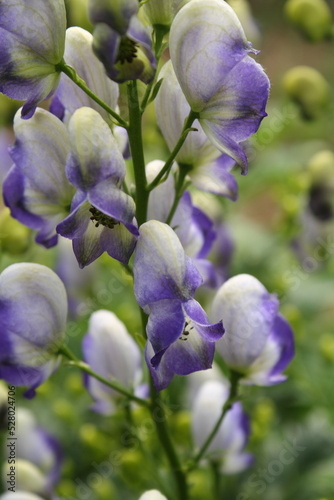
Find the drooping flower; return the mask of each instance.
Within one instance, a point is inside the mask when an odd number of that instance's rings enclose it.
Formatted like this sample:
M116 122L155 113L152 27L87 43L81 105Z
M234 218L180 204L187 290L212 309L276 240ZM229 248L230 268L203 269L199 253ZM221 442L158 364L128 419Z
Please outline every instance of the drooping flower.
M269 89L269 81L261 66L248 53L256 53L247 41L239 20L233 10L227 3L220 0L192 0L179 11L172 24L170 34L170 55L176 75L185 96L192 110L198 113L199 121L205 133L216 147L233 158L241 166L243 173L247 173L247 159L241 144L257 131L261 121L266 115L265 110Z
M31 2L20 0L8 0L0 3L0 43L2 48L0 58L0 91L10 97L19 100L27 100L22 109L22 118L29 118L33 115L38 103L47 98L53 93L59 83L60 73L57 69L57 65L62 61L64 50L66 19L64 0L56 0L52 1L38 0Z
M206 455L213 460L221 462L221 469L224 474L232 474L239 473L250 465L252 460L252 455L244 451L249 436L250 430L248 418L243 410L241 403L237 401L226 414L215 436L206 451ZM192 432L196 445L200 448L205 442L212 431L222 412L223 407L229 396L229 385L227 381L222 382L217 380L205 382L201 387L198 392L193 405L192 414Z
M93 49L96 55L104 65L107 75L113 80L120 83L130 80L140 79L145 83L149 83L154 77L156 64L154 55L152 49L152 41L149 32L136 15L138 10L138 3L134 0L121 0L113 3L102 0L98 2L91 1L89 5L89 11L91 20L94 25L93 40Z
M194 120L192 127L198 130L189 133L176 158L181 169L183 164L187 166L189 176L195 187L202 190L227 197L233 200L237 200L237 182L230 171L235 164L234 160L227 155L222 153L209 141L198 120ZM181 135L185 120L189 114L190 107L182 91L171 62L169 60L160 71L158 79L162 81L155 103L157 121L168 147L172 151L176 145Z
M192 199L190 194L187 190L181 198L177 208L170 222L171 227L173 227L187 255L192 258L194 263L202 275L205 284L215 286L216 280L213 265L206 258L210 251L216 237L216 233L213 227L213 223L207 215L199 208L192 203ZM147 217L148 220L154 219L162 222L166 222L172 208L175 195L175 183L173 175L169 175L168 179L164 183L159 185L150 192L148 204ZM146 173L147 181L151 183L163 167L164 162L159 160L155 160L146 165Z
M288 323L278 312L279 303L276 296L269 294L263 285L255 277L245 274L241 274L227 280L217 292L212 305L212 316L214 320L224 318L225 333L224 338L217 343L217 350L229 367L243 375L241 382L248 384L265 385L270 385L282 382L287 378L282 373L294 355L294 344L292 331Z
M134 250L135 239L131 232L136 233L136 229L132 222L135 209L133 200L121 190L121 184L125 176L125 163L110 129L99 113L88 107L77 109L69 121L69 129L57 118L49 112L39 109L31 120L23 121L17 114L14 121L16 141L11 153L14 165L6 178L3 186L5 203L11 210L13 216L29 227L39 231L36 241L48 247L57 244L57 233L73 240L73 249L80 266L88 265L106 251L114 258L126 263Z
M33 396L35 388L44 382L54 371L57 367L60 359L58 352L63 342L65 334L67 311L67 300L64 285L55 273L45 266L29 263L18 263L10 266L0 274L0 322L1 326L0 347L0 377L10 384L29 387L28 396Z
M99 98L113 109L116 109L119 92L118 85L110 80L106 75L102 64L96 57L93 52L92 47L93 37L89 32L79 27L72 27L66 30L65 50L64 57L67 64L74 68L79 77L83 79L92 92L94 92ZM75 84L67 75L62 74L59 85L53 97L50 109L50 111L60 118L66 124L76 109L86 106L99 112L104 119L108 122L110 121L108 113Z
M114 313L106 310L99 310L92 314L90 318L88 332L83 341L83 345L84 359L95 372L107 379L114 380L129 389L139 388L139 383L142 377L141 360L141 354L137 345L127 330L125 326L117 317ZM95 402L93 407L96 411L105 415L111 415L115 409L115 398L118 393L104 384L92 377L87 376L85 380L87 388Z
M105 251L114 258L127 264L135 245L135 237L138 233L134 219L135 206L132 198L120 189L125 176L126 170L124 160L110 129L99 113L90 108L85 107L77 110L73 115L69 123L69 133L71 148L71 152L66 165L66 174L68 179L78 189L72 202L70 215L57 225L57 232L73 241L73 250L81 267L87 265L96 259Z
M148 342L146 348L146 360L154 381L157 391L166 388L175 374L184 375L211 367L214 353L214 342L223 335L224 331L221 320L216 324L210 324L206 314L198 302L193 298L196 290L202 282L201 276L189 257L185 255L184 250L174 231L166 224L151 219L141 226L134 259L134 290L138 303L149 315L147 327Z

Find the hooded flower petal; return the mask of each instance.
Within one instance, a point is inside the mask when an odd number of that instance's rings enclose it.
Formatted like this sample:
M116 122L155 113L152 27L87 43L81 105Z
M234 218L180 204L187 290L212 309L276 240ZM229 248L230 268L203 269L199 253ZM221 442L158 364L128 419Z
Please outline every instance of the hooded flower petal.
M140 234L137 244L134 263L134 268L135 292L137 301L143 308L151 303L165 299L177 299L181 301L186 301L193 297L196 289L202 282L201 276L191 261L185 254L182 246L174 231L166 224L153 220L151 220L142 225L139 230Z
M4 182L3 188L5 204L11 209L12 216L33 229L40 230L36 240L48 247L56 244L57 240L55 229L56 225L67 215L74 191L74 189L66 179L64 166L70 150L68 136L65 126L52 114L42 109L38 109L33 117L28 121L22 119L17 111L14 121L14 130L16 137L16 142L9 152L15 164L8 174Z
M244 274L235 276L224 283L218 291L212 305L212 315L215 320L223 318L226 331L225 335L217 345L219 352L228 365L236 369L245 370L259 355L263 349L271 332L278 310L278 301L276 297L269 294L263 285L255 278L249 275Z
M62 283L55 273L44 266L37 264L20 263L8 267L0 276L0 322L2 326L0 344L0 377L4 379L9 383L20 386L30 386L31 391L43 382L56 368L58 359L57 353L63 341L65 333L67 310L67 299L65 289Z
M121 385L130 389L136 386L140 381L142 375L141 364L141 354L137 345L128 332L124 324L111 312L104 310L100 310L92 314L89 323L88 332L83 341L83 348L85 360L95 372L107 379L115 379L121 383ZM112 414L114 409L114 400L118 393L95 379L91 377L87 377L86 384L88 389L95 402L94 408L98 411L106 415Z
M65 6L63 0L56 0L52 2L46 2L42 0L36 0L28 3L22 0L9 0L0 4L0 40L2 49L0 59L0 91L12 98L27 101L22 110L22 117L27 118L32 116L39 101L46 99L55 89L59 82L60 75L55 67L63 59L66 24Z
M83 191L87 191L108 178L112 178L117 186L124 180L126 168L123 158L118 148L117 144L109 127L98 112L88 107L83 107L75 111L69 122L69 132L71 147L71 153L66 166L66 170L67 176L71 183Z
M216 147L233 158L241 167L245 174L247 170L247 159L240 143L256 131L265 115L264 108L268 97L269 81L262 68L248 54L252 49L246 38L240 23L232 8L225 2L218 0L209 0L204 3L200 0L192 0L179 11L172 24L170 35L170 48L171 58L177 78L192 110L199 113L199 121L205 132Z
M67 64L74 68L79 76L86 82L87 86L107 104L113 109L116 109L119 92L118 86L107 78L102 64L96 57L93 52L92 48L93 36L87 31L78 27L70 27L66 32L65 52L64 57ZM62 73L59 85L52 101L51 107L51 111L66 123L77 108L89 107L99 112L104 119L108 122L109 118L108 113L85 93L66 75Z

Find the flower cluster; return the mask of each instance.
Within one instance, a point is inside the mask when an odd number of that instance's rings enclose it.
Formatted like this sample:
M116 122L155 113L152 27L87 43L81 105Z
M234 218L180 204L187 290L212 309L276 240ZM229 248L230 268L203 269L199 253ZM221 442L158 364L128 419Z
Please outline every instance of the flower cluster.
M246 143L266 116L269 82L234 10L224 0L150 1L142 5L136 0L90 0L87 10L94 29L92 34L79 27L66 28L64 0L6 0L0 4L0 39L3 49L0 59L0 90L11 98L27 101L14 117L15 142L9 151L13 164L3 181L3 198L13 217L37 233L36 242L50 249L63 238L70 239L79 268L88 266L105 252L125 267L133 279L134 295L141 312L148 374L143 371L141 349L123 322L110 309L97 310L91 315L83 342L84 363L70 356L71 361L85 371L85 385L94 402L93 409L108 416L116 412L118 392L150 407L158 392L168 387L174 377L212 369L215 353L231 371L231 379L246 384L269 385L284 381L282 373L294 355L293 334L287 321L279 313L278 300L255 278L244 273L225 280L233 247L218 204L218 216L213 215L208 202L196 203L197 190L237 201L239 188L231 169L237 164L246 175L248 167ZM6 268L0 276L0 377L12 384L29 386L28 396L59 366L60 354L69 355L64 345L68 299L62 282L51 270L38 264L20 263ZM252 457L244 451L249 433L248 420L239 402L235 402L235 385L222 380L203 383L192 403L192 427L195 445L221 464L224 473L237 473L249 465ZM141 123L147 105L155 100L156 121L170 153L167 162L157 159L145 164ZM200 300L200 287L215 288L213 300ZM142 500L166 498L155 489L142 494ZM210 443L206 441L223 410L223 418ZM39 102L51 97L49 109L38 107ZM71 291L70 272L63 280ZM168 44L170 59L161 56ZM152 379L151 393L146 382L148 375ZM128 98L126 109L124 90L126 86ZM36 498L28 493L19 498ZM216 251L216 263L209 258Z

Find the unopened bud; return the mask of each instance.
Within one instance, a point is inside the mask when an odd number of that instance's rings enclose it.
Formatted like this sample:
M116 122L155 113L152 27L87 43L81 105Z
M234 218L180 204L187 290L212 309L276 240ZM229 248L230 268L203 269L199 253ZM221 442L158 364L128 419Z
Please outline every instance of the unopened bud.
M311 175L311 179L313 183L324 184L328 185L328 183L333 184L334 182L334 153L329 150L322 150L311 157L307 167Z
M301 112L304 119L310 120L317 119L329 101L329 86L326 80L318 70L307 66L296 66L288 71L285 75L283 81L283 88L290 98L298 104Z
M313 42L317 42L329 37L332 29L332 17L330 9L325 0L288 0L285 6L285 11L288 18L301 32L307 39Z

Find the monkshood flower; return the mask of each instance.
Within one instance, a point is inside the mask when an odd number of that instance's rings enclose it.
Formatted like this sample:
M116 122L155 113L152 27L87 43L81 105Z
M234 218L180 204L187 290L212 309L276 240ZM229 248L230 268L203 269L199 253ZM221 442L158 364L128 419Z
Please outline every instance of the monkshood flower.
M235 164L234 160L226 154L222 154L208 139L199 122L195 120L192 126L197 130L189 133L182 147L177 155L176 160L180 166L186 165L190 179L196 188L236 200L238 190L236 181L230 171ZM157 121L168 147L172 151L176 145L181 135L185 120L189 114L190 107L182 91L171 62L169 60L160 71L158 79L162 81L155 103Z
M212 305L212 316L215 321L223 317L226 331L224 337L217 344L217 350L229 367L243 375L241 382L248 384L269 385L280 383L286 379L282 372L290 362L294 354L294 346L293 333L288 323L278 312L279 302L275 295L269 294L263 285L255 277L245 274L241 274L227 280L217 292Z
M85 337L82 345L85 361L95 372L107 379L113 379L121 383L122 386L130 389L139 388L139 383L142 377L141 358L140 350L122 322L117 317L114 313L106 310L99 310L92 314L89 321L88 332ZM114 390L90 376L86 376L85 383L88 390L95 402L93 409L98 412L105 415L111 415L115 410L115 403L118 393Z
M247 171L247 159L241 144L256 132L262 120L266 115L265 110L269 89L269 81L261 66L248 53L255 52L247 41L241 25L234 11L226 2L219 0L192 0L179 11L172 24L170 34L170 54L175 72L184 94L192 110L198 113L199 121L205 133L216 147L233 158L241 167L244 175Z
M136 298L139 304L149 316L147 327L148 341L146 347L146 360L157 390L161 390L167 387L175 374L186 375L195 371L211 368L214 354L214 343L225 333L221 320L216 324L210 324L206 314L198 302L193 298L196 290L203 282L200 274L190 258L186 256L180 241L170 226L152 219L141 226L134 259L134 289Z
M150 490L145 492L140 496L139 500L166 500L168 499L157 490Z
M1 326L0 349L0 378L15 386L29 386L28 397L34 395L34 389L44 382L57 368L60 358L58 352L63 342L65 334L67 311L67 300L64 285L55 273L45 266L29 263L18 263L10 266L3 271L0 276L0 322Z
M24 408L18 408L17 415L17 439L16 456L21 459L29 462L35 465L41 473L44 479L44 489L46 493L50 494L54 488L60 477L60 473L62 462L62 453L58 441L43 428L38 425L31 411Z
M216 281L214 268L210 261L206 259L210 251L217 234L213 228L213 223L206 214L192 203L191 195L187 190L181 198L175 213L170 222L171 227L175 228L175 232L180 240L183 247L187 255L192 258L194 263L202 275L205 284L215 286ZM170 175L164 183L159 185L151 191L149 198L147 216L148 220L152 219L157 220L162 222L166 222L173 204L175 193L175 183L173 175ZM151 182L163 167L164 161L156 160L147 164L146 169L147 182Z
M31 118L39 102L49 97L54 91L59 83L60 73L56 67L63 60L66 24L66 17L64 0L55 0L51 1L37 0L30 2L23 0L8 0L0 2L0 42L1 46L0 65L0 91L10 97L19 100L27 100L22 109L22 118Z
M152 49L152 41L149 32L139 19L136 14L138 10L138 4L136 0L125 0L112 3L103 0L97 2L91 1L89 5L89 11L91 20L95 27L93 34L93 49L96 55L104 65L108 77L119 83L131 80L139 79L148 84L154 77L156 64L154 55Z
M135 238L130 232L138 232L132 222L135 209L133 200L119 189L125 175L125 163L110 129L99 113L90 108L85 107L77 110L70 119L68 129L57 117L46 111L39 108L29 121L23 121L17 113L14 122L16 141L10 153L14 164L5 180L3 188L5 204L11 209L12 216L29 227L39 231L36 241L49 248L57 243L57 232L73 241L73 248L80 267L88 265L106 251L114 258L123 262L127 262L134 248Z
M93 37L89 32L79 27L72 27L66 30L65 50L64 57L67 64L74 68L76 72L86 83L89 88L103 101L112 109L116 109L119 92L118 85L110 80L106 75L102 64L96 57L93 52L92 47ZM67 123L76 109L86 106L94 109L99 112L104 119L109 123L110 119L108 113L75 84L68 76L62 73L59 85L53 97L50 109L51 112Z
M71 151L66 164L66 174L68 179L78 189L72 202L70 215L57 225L57 230L59 234L72 240L74 252L81 268L97 259L105 250L112 257L126 264L135 248L135 236L138 232L134 219L135 207L133 199L121 190L121 185L125 177L126 169L123 157L110 129L99 113L90 108L84 107L77 110L73 115L69 123L69 135L71 147Z
M227 412L215 436L206 451L206 455L213 460L221 460L221 471L226 474L236 474L249 467L252 461L252 455L244 451L249 436L250 430L248 417L243 410L241 403L238 402L233 404L232 408ZM199 448L203 445L213 429L222 412L223 407L229 396L229 391L228 384L217 381L208 381L201 386L194 402L192 413L192 432L195 443Z

